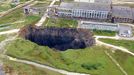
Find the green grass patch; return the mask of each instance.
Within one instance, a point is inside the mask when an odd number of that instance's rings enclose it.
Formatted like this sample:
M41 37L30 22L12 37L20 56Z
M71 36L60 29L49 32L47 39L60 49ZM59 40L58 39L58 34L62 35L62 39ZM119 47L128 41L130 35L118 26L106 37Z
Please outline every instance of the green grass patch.
M26 2L31 0L20 0L20 2Z
M4 2L0 2L0 12L7 11L8 9L12 8L9 1L2 1Z
M20 9L18 9L1 18L0 19L0 25L2 25L2 26L6 25L8 22L8 26L9 26L11 27L0 30L1 31L9 30L12 29L16 28L20 28L26 25L33 24L35 24L37 21L38 23L38 21L40 18L41 17L37 15L33 15L27 16L25 15L22 8ZM11 24L18 21L25 21L21 23ZM2 28L2 27L1 26L1 28ZM4 24L4 25L3 25L3 24Z
M57 19L52 18L48 18L48 20L46 24L44 25L46 26L50 26L63 27L72 27L76 28L78 25L78 24L77 20L73 20L60 18L55 18Z
M132 56L129 54L122 52L118 50L117 49L114 53L109 50L108 53L109 51L110 55L112 55L113 58L116 59L116 60L127 73L129 75L133 75L134 73L134 66L133 68L134 64L134 56Z
M15 74L22 75L63 75L61 74L47 69L41 68L40 68L30 65L25 64L12 61L8 60L5 60L4 63L4 70L11 75L17 75Z
M23 13L23 9L18 9L14 11L5 16L1 18L0 19L0 24L10 23L20 20L24 20L25 19L25 15Z
M57 1L53 4L56 5L60 5L61 2L59 1Z
M134 52L134 41L124 40L120 40L108 39L99 39L100 41L111 44L116 46L120 46L126 48L131 51Z
M115 31L111 31L101 30L92 30L94 34L95 35L108 36L115 36L116 34L116 32Z
M11 56L15 57L32 61L39 63L48 65L54 67L67 70L70 71L79 72L90 73L92 75L106 75L110 74L117 75L122 75L122 74L118 68L116 66L109 58L104 52L104 51L108 49L100 46L94 46L90 48L82 49L78 49L76 50L72 49L65 51L59 51L52 49L49 48L45 46L40 46L27 40L25 40L20 38L16 40L8 45L6 49L8 49L7 50L6 54Z
M0 42L1 42L7 38L7 36L5 35L1 35L0 38Z

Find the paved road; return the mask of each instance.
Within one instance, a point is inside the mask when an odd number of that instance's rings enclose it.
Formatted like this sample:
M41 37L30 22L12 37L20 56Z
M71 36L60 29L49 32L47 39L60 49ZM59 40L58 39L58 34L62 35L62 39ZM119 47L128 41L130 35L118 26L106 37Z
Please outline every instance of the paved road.
M134 41L134 37L127 38L125 37L121 37L117 35L112 37L110 36L99 36L95 35L94 37L98 38L96 39L101 38L105 38L109 39L122 40L130 40Z
M118 50L120 50L129 54L133 56L134 56L134 53L125 48L113 45L109 44L103 42L98 40L100 38L105 38L118 39L116 37L112 37L104 36L96 36L96 43L99 45L103 45L109 47L114 48Z
M123 75L128 75L126 71L122 68L118 62L106 51L105 52L105 53L116 65L122 72L123 73L125 74Z
M14 29L12 30L11 30L0 32L0 35L9 34L17 33L20 29Z
M47 14L48 10L49 11L48 8L38 23L34 24L37 26L42 26L42 25L45 21L48 15ZM54 6L54 3L58 0L53 0L49 6L50 8L53 4Z
M7 56L8 59L14 61L27 64L36 66L37 67L48 69L53 71L58 72L62 74L69 75L90 75L88 74L84 74L80 73L70 72L63 70L54 68L44 65L33 62L30 61L17 59L9 56Z

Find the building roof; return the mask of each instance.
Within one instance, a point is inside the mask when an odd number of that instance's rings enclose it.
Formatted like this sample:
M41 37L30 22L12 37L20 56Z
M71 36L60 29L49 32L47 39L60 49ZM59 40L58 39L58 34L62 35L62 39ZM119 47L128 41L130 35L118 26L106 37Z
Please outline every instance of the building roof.
M112 4L112 0L94 0L95 3L102 3L105 4L103 3Z
M81 24L91 24L100 25L109 26L113 26L118 27L118 24L111 23L103 22L99 22L87 21L81 21Z
M113 6L112 10L113 14L113 17L128 18L133 19L132 13L132 9L130 7L122 6Z
M73 0L76 2L90 2L90 0Z
M106 3L111 4L112 2L112 0L73 0L76 2L83 2L96 3Z
M134 8L132 8L132 14L134 20Z
M60 5L60 7L64 8L68 8L71 9L69 8L74 9L79 9L92 10L97 10L106 11L110 11L111 10L111 6L108 4L104 4L92 3L78 2L74 2L70 3L62 2Z

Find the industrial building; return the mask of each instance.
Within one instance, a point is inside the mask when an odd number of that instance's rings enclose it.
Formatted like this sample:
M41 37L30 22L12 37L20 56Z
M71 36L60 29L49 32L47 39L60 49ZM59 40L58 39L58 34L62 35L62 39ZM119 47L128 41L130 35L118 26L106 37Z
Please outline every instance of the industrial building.
M81 0L77 1L79 0L75 0L75 2L61 2L61 4L59 6L55 7L55 15L59 17L75 18L81 19L94 20L99 20L107 22L118 23L130 23L134 22L134 8L132 8L125 6L114 6L112 5L112 1L110 0Z
M100 19L105 20L109 19L109 18L111 14L111 6L109 4L105 4L91 3L76 2L68 3L62 2L59 7L56 8L56 15L60 17L68 17L73 18L88 19L95 19L102 20Z
M87 29L96 30L109 31L116 31L117 32L119 36L124 37L132 37L133 35L132 31L132 27L130 26L122 25L117 23L115 24L111 23L107 23L103 22L104 23L100 22L95 22L85 21L81 21L79 25L78 24L78 28Z

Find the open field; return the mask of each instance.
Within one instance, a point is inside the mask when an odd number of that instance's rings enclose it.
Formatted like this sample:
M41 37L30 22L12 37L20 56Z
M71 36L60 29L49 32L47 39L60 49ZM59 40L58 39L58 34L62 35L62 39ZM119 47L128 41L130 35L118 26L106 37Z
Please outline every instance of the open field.
M66 19L60 18L55 18L57 19L51 18L47 18L47 21L45 21L44 26L50 26L63 27L72 27L76 28L78 26L78 22L75 20Z
M4 63L4 69L6 73L6 74L13 75L63 75L61 74L60 74L56 72L45 69L40 68L30 65L25 64L12 61L8 60L5 60Z
M114 53L110 51L107 52L111 54L109 55L113 55L111 56L115 58L113 59L117 59L116 60L128 74L129 75L133 75L134 73L134 67L133 69L134 63L134 57L128 54L117 50L117 51L114 52Z
M0 38L0 42L6 39L8 37L5 35L1 35Z
M92 30L94 34L95 35L108 36L115 36L116 34L116 32L114 31L108 31L96 30Z
M13 33L15 34L10 34L0 35L0 43L6 39L12 36L15 36L17 34Z
M29 1L31 0L20 0L20 2L24 2Z
M3 12L11 8L12 8L10 4L11 2L8 0L6 1L0 2L0 12Z
M134 52L134 41L123 40L119 40L109 39L99 39L100 41L114 45L119 46L126 48L131 51Z
M20 28L26 25L33 24L37 22L40 18L40 16L34 15L27 16L23 13L23 9L21 8L22 9L18 9L7 15L1 18L0 19L0 31L2 31L16 28Z
M54 67L67 70L69 71L80 72L89 73L93 75L106 75L110 74L117 75L122 75L122 73L118 68L109 58L104 52L105 50L109 50L108 49L100 46L94 46L90 48L74 50L72 49L65 51L59 51L52 49L49 48L45 46L40 46L27 40L25 40L21 38L18 39L7 46L7 53L5 54L15 57L32 61L39 63L48 65Z

